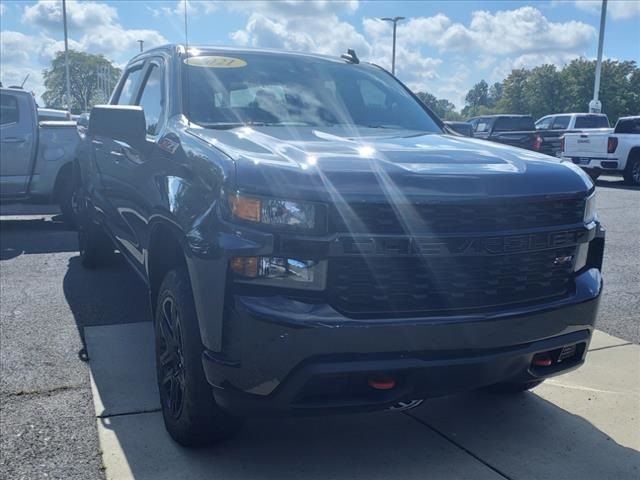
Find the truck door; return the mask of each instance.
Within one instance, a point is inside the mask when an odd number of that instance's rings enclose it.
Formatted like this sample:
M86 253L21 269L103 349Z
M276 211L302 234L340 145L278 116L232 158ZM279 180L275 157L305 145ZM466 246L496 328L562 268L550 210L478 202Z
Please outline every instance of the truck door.
M20 197L26 195L34 165L36 148L38 137L38 128L34 102L30 94L25 92L12 92L4 89L0 95L0 196L5 197Z
M125 226L121 223L116 206L118 202L117 196L119 190L117 185L120 167L120 158L116 156L121 147L113 139L100 136L95 136L92 140L92 157L100 181L95 184L95 191L91 194L99 211L105 212L103 219L108 229L119 243L122 236L122 231ZM139 62L129 67L125 73L112 100L111 104L122 105L129 105L135 102L143 71L144 62Z
M159 178L154 174L161 169L162 162L157 158L157 140L162 127L166 101L164 90L164 65L161 59L149 59L143 74L139 92L134 103L143 107L146 122L147 138L147 147L142 153L121 145L109 150L113 171L111 197L118 216L118 234L123 253L144 273L144 248L148 231L148 222L151 215L151 201L157 197L157 187L154 182Z

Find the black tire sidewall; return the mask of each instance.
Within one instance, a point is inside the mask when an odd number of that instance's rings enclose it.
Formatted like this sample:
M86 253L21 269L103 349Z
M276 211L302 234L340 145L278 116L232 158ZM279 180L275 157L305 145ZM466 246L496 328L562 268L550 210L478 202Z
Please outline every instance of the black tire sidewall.
M635 181L633 177L633 170L636 165L640 164L640 157L636 155L634 158L630 158L625 169L624 176L625 183L629 185L636 186L640 186L640 182Z
M160 381L161 370L158 357L160 338L158 325L162 317L162 306L166 298L171 297L178 311L182 340L182 349L185 369L183 405L178 416L174 417L166 407L165 401L161 397L161 406L166 428L172 437L183 446L201 446L226 438L235 432L239 426L239 420L223 411L218 407L213 396L212 388L206 380L202 363L202 353L204 348L201 341L194 301L188 274L185 267L180 267L167 273L160 288L156 306L154 322L156 357L156 366L159 390L161 390Z

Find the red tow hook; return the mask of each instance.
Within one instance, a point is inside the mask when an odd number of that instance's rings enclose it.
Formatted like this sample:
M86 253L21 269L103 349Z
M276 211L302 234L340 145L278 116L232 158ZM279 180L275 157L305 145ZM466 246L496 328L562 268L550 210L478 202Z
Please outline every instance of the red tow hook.
M378 390L390 390L394 388L396 384L396 380L392 377L384 375L379 375L372 377L368 380L368 385L372 388Z
M551 366L553 362L550 356L546 353L539 353L541 354L537 354L533 357L532 364L533 366L540 367L547 367Z

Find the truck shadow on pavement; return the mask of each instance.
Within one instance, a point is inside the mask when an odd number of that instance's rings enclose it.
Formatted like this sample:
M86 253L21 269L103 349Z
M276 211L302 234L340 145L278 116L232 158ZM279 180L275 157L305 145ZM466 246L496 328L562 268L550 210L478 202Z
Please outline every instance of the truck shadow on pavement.
M116 254L113 260L113 264L94 270L88 270L82 267L79 255L69 259L68 268L63 281L63 289L65 297L74 317L83 346L78 355L83 361L87 361L86 346L84 332L85 327L91 326L150 321L146 288L142 281L131 271L125 260L121 256Z
M411 479L415 478L516 479L637 479L640 466L640 454L617 443L589 422L531 393L515 398L497 397L481 391L427 402L420 409L404 414L391 412L365 415L251 420L236 438L208 449L188 450L178 446L167 437L159 412L102 418L102 447L109 478L164 479L176 478L293 479Z
M34 254L68 252L77 251L77 241L75 231L62 222L51 219L30 219L26 220L20 219L0 219L0 230L2 234L2 242L0 246L0 260L8 260L24 254Z

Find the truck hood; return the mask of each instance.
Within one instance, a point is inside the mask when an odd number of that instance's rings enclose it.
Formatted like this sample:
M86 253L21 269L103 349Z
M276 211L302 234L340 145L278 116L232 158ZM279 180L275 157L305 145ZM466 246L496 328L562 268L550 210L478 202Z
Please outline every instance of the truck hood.
M586 193L593 186L587 175L573 165L548 156L525 150L470 138L441 134L397 130L295 127L243 127L230 130L193 129L189 131L233 159L236 165L235 188L259 194L329 201L367 200L376 197L442 197L479 198L501 196L520 196Z

